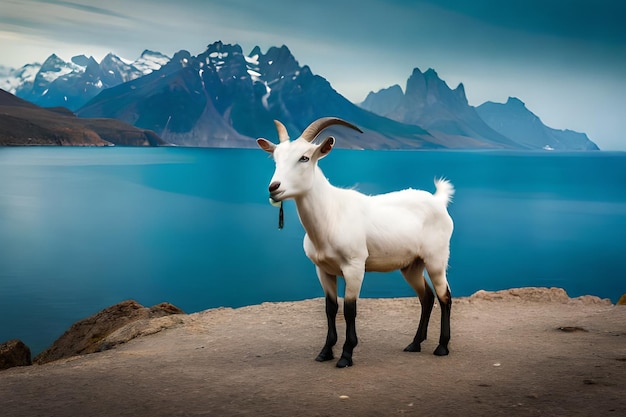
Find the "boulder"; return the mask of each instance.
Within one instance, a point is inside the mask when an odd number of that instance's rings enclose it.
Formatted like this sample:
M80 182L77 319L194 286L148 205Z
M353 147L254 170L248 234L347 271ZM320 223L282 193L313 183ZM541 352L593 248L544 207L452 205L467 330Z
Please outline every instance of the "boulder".
M181 319L164 318L168 316L184 314L182 310L168 303L162 303L149 308L145 307L133 300L127 300L104 309L97 313L75 323L48 348L34 358L34 363L41 364L77 355L87 354L110 349L135 337L160 331L180 323ZM113 342L106 339L113 334L130 325L133 329L122 333L123 337L117 335ZM157 324L152 324L152 319L159 320Z
M470 302L478 300L491 301L513 301L549 303L576 304L590 304L611 305L611 299L602 299L596 296L591 296L587 295L574 298L570 298L564 289L554 287L550 288L542 287L525 287L521 288L515 288L498 291L490 291L480 290L469 297Z
M20 340L14 339L0 344L0 370L3 370L18 366L28 366L32 364L30 348Z

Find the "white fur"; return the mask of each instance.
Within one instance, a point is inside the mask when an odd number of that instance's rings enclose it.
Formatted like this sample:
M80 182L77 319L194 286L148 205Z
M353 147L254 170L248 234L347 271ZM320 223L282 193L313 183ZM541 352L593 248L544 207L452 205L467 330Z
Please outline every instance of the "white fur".
M426 191L410 189L372 196L367 196L355 190L338 188L330 184L317 164L318 160L327 155L334 144L334 138L330 137L317 146L301 138L291 142L285 141L275 145L263 139L258 140L259 146L273 155L277 167L269 185L281 183L271 194L272 199L279 201L292 198L295 202L300 220L306 232L304 239L304 250L309 259L317 266L318 276L326 292L336 296L336 288L330 288L328 277L343 276L346 281L345 298L354 300L358 298L365 270L384 272L401 269L409 282L416 290L424 284L418 281L425 266L440 302L448 302L449 291L446 275L446 271L449 254L449 243L453 229L453 222L447 211L447 206L455 192L451 183L443 179L435 180L436 192L432 194ZM405 274L414 264L419 276L412 279ZM304 162L302 157L310 159Z

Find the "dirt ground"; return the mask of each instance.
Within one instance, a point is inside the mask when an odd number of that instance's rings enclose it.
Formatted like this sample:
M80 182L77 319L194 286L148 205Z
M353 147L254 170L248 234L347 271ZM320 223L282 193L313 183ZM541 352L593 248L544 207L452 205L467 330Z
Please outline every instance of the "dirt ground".
M359 299L357 325L359 340L352 368L337 369L334 362L314 362L325 338L324 300L320 299L280 303L270 303L237 309L215 309L181 317L183 323L150 336L139 337L112 350L40 365L15 368L0 372L0 415L9 417L56 416L151 416L545 416L626 416L626 306L607 305L592 299L558 300L535 300L508 293L498 295L486 294L454 299L452 314L452 339L449 357L433 356L439 334L439 308L434 310L427 340L421 353L403 353L403 348L412 340L420 313L417 299ZM338 319L340 335L345 329L341 315ZM338 358L343 340L341 336L335 353Z

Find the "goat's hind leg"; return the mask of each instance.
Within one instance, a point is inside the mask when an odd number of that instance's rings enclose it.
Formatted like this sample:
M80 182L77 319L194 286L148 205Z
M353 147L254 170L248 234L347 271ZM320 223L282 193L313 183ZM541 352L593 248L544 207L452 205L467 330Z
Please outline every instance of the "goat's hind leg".
M441 356L445 356L449 354L448 344L450 339L450 320L452 303L452 299L451 294L448 287L446 296L443 301L440 297L439 301L441 308L441 330L439 344L435 351L434 350L434 355Z
M413 263L401 271L405 279L416 292L419 298L421 306L421 315L417 331L413 341L403 350L407 352L421 352L421 342L427 339L427 331L430 318L434 303L434 295L427 283L423 275L424 267L424 263L420 258Z
M452 297L446 277L445 269L437 271L428 271L441 307L441 326L439 344L434 353L436 356L444 356L449 354L448 344L451 336L450 324L450 320L452 304Z
M337 341L336 318L338 310L337 293L337 280L336 276L328 274L318 268L317 269L318 277L325 293L325 308L327 320L327 337L323 348L315 360L319 362L328 361L334 359L333 348Z

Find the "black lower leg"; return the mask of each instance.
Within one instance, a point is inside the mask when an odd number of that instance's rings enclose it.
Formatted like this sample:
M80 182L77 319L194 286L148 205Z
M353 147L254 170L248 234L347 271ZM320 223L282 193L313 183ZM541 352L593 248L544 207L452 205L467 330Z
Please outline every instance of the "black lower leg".
M439 344L434 353L435 355L440 356L444 356L449 354L448 345L451 336L450 325L450 320L452 303L452 299L449 289L447 292L447 299L449 299L445 303L440 300L441 311L441 331L440 335Z
M413 341L403 350L409 352L421 352L421 342L427 339L427 331L431 314L434 304L434 300L435 298L433 292L427 284L424 295L420 297L421 311L421 315L419 325Z
M357 305L356 300L344 300L344 315L346 323L346 340L344 344L341 358L337 363L337 367L342 368L350 366L353 364L352 357L354 347L358 344L358 340L356 332L356 325Z
M326 341L324 347L316 358L316 361L326 361L334 359L333 351L332 350L337 341L336 321L336 317L338 309L338 304L336 298L326 295L326 307L327 325L328 327Z

